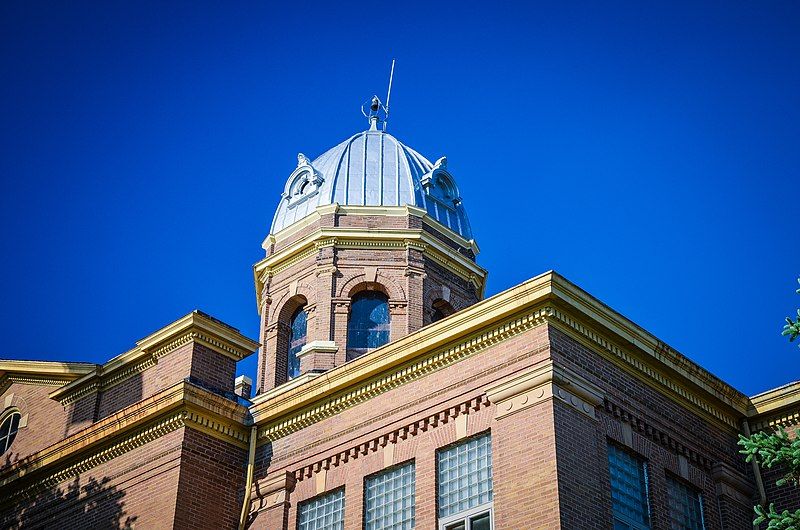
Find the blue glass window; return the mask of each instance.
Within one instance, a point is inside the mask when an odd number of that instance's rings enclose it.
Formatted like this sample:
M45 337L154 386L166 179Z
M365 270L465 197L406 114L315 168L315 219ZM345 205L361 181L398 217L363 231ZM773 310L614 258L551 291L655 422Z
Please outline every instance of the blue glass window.
M292 317L290 325L291 329L290 333L287 363L287 378L291 379L300 375L300 363L297 355L306 343L307 339L307 314L303 307L299 307L295 312Z
M352 298L350 318L348 325L347 352L348 360L358 357L370 350L381 346L389 342L389 329L390 320L388 302L388 298L384 293L377 291L362 291Z
M650 528L650 522L647 481L647 472L646 463L628 452L609 443L608 449L609 467L611 483L612 504L615 530L627 530L631 529L642 530Z
M700 492L680 482L672 477L667 476L668 492L668 501L670 513L670 528L676 530L704 530L702 499Z

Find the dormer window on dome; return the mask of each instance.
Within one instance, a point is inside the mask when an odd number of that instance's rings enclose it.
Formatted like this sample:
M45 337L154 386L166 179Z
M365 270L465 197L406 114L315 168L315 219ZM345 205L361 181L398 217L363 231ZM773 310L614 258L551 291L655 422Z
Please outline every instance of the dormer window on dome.
M459 210L462 200L454 179L447 170L447 157L441 157L433 166L431 170L420 179L420 183L426 195L427 210L438 220L450 228L460 233L469 233L469 228L465 221L466 217L460 214Z
M324 179L320 173L313 166L311 162L303 153L298 153L298 165L288 179L287 186L283 194L283 198L288 201L288 207L291 208L303 202L317 194Z

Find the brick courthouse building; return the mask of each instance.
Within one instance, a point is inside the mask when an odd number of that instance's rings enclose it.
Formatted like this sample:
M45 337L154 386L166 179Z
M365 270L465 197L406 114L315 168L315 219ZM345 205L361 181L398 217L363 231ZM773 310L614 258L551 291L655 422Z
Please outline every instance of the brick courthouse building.
M312 161L301 154L283 190L269 236L262 244L267 256L253 267L262 333L257 341L199 311L192 313L137 342L135 347L103 364L0 361L1 417L0 524L3 528L408 529L464 530L561 528L582 529L751 529L753 502L778 499L773 476L745 464L737 452L737 434L797 423L800 384L792 384L752 398L742 394L555 272L547 272L488 299L482 299L486 273L475 261L478 251L455 180L444 157L433 163L381 130L374 116L369 127ZM258 373L251 397L250 380L235 377L236 362L258 350Z

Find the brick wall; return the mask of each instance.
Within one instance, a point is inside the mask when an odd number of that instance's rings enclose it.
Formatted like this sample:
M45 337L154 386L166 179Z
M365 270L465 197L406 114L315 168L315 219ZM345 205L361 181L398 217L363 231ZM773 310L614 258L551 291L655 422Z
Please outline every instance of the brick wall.
M243 496L247 451L225 443L208 435L188 428L183 439L183 450L181 459L180 478L177 494L177 505L175 519L175 528L205 528L214 529L237 528Z
M729 497L718 498L716 485L712 477L712 465L717 462L724 463L746 478L746 469L736 447L737 434L689 411L629 374L616 365L551 325L550 336L553 359L602 388L606 395L604 406L597 408L599 419L593 426L585 415L566 409L555 418L560 487L579 493L569 504L580 509L561 510L564 520L578 521L578 527L592 528L591 520L609 520L610 504L607 493L610 487L606 448L607 440L629 449L648 463L652 528L669 528L669 509L667 503L667 474L678 477L702 493L706 528L744 529L752 528L749 517L740 516L747 507ZM589 484L581 485L577 471L590 478ZM726 520L720 521L720 510L723 503L726 509ZM604 485L599 493L591 483ZM605 497L605 502L597 503L598 494Z
M415 460L417 477L417 528L433 528L436 523L435 451L457 440L457 416L450 407L467 412L468 434L490 430L494 456L495 524L497 529L544 528L610 528L612 516L607 449L609 441L628 448L648 462L652 528L662 530L670 527L666 477L673 476L703 493L706 529L750 529L750 507L731 496L718 494L711 467L719 461L746 477L746 469L736 451L736 433L687 410L594 351L550 325L541 325L458 363L387 392L259 448L256 478L260 485L288 472L297 482L286 491L286 503L271 504L272 497L258 500L253 528L295 528L298 505L324 491L345 487L347 528L360 528L363 509L363 485L365 477L394 464ZM607 397L596 409L594 418L558 400L548 400L496 420L495 406L485 401L485 389L549 358L601 388ZM450 416L431 425L429 418L447 409Z
M86 471L77 476L72 476L52 486L37 489L27 498L14 500L12 504L0 501L0 526L4 528L37 528L50 529L79 528L131 528L164 529L173 528L179 476L181 447L185 431L181 428ZM35 476L19 485L26 486L39 477Z
M11 406L18 408L22 416L27 415L27 426L19 429L18 433L9 451L2 455L2 467L22 459L58 441L64 437L67 420L67 411L57 402L48 398L48 394L57 387L18 383L12 383L8 389L3 393L0 403L4 403L7 398L12 395Z

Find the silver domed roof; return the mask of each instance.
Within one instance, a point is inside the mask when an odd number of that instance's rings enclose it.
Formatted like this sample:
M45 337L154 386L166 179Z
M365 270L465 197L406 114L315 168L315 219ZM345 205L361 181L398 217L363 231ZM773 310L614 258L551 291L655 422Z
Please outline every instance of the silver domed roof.
M275 233L312 213L318 206L336 203L342 205L394 206L411 205L425 209L432 218L467 239L472 239L471 229L456 185L446 166L446 158L442 157L434 164L417 152L403 144L388 133L378 130L374 119L369 130L356 134L312 161L302 154L298 154L298 165L287 181L271 227L271 233Z

